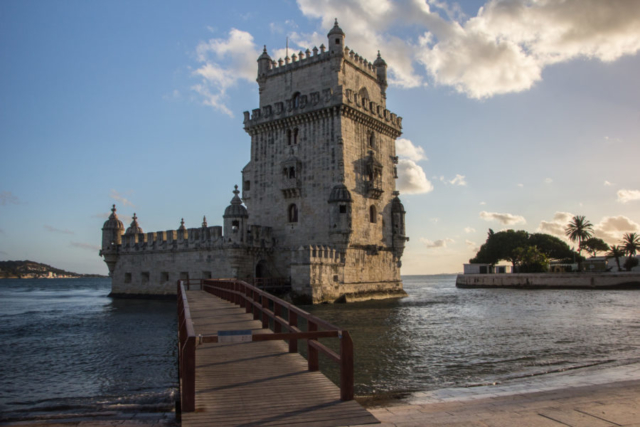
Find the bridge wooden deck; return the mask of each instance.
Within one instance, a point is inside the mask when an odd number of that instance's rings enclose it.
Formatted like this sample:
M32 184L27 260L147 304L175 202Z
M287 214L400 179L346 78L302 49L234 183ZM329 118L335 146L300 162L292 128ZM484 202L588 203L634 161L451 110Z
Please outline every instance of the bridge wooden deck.
M197 346L195 362L195 412L182 412L182 426L251 426L256 425L279 426L343 426L379 423L377 419L353 400L345 401L340 400L340 389L318 371L309 371L307 360L297 353L290 353L288 344L283 340L234 343L204 343ZM188 304L196 335L210 335L227 330L252 330L253 334L272 333L271 329L263 329L263 324L243 308L201 290L186 291Z

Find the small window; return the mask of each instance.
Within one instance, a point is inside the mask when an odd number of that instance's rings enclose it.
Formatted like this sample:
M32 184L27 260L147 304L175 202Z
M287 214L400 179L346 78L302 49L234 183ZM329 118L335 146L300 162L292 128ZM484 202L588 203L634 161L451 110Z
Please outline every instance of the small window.
M202 279L211 279L212 276L211 271L203 271L202 274Z
M340 44L340 38L336 38L335 41L336 44Z
M368 141L368 145L370 148L374 148L375 142L375 138L373 133L372 133L370 134L369 135Z
M373 205L371 205L369 209L369 217L370 223L376 223L377 221L377 211L375 206Z
M249 191L250 189L250 182L251 181L247 180L243 182L243 190L245 191Z
M289 179L292 179L296 177L295 167L290 167L289 169L289 173L288 175Z
M142 283L148 283L150 280L150 273L148 272L142 272L141 275L141 279Z
M296 205L295 204L291 204L288 209L288 218L290 223L297 223L298 221L298 210Z
M339 210L340 213L343 214L347 213L347 206L345 205L340 205Z
M300 94L301 93L297 92L293 95L292 101L293 105L294 108L298 108L300 103Z
M189 273L187 272L181 272L180 275L180 280L183 281L188 281L189 279Z
M125 273L124 282L127 283L131 283L132 278L132 274L130 273Z
M161 272L161 282L163 283L169 281L169 273L167 272Z
M287 130L287 144L290 145L292 144L292 132L289 128L289 130Z
M298 128L295 128L293 132L293 145L297 145L298 141Z
M232 232L237 233L239 228L239 222L238 220L234 220L233 222L232 220Z

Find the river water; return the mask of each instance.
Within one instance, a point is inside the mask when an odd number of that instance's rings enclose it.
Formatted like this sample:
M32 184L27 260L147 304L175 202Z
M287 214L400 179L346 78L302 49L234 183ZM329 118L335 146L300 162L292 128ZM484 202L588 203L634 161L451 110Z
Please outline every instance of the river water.
M351 332L355 346L357 395L385 395L397 397L419 391L502 382L576 368L638 362L640 358L640 291L560 290L456 289L454 275L408 276L403 278L408 299L303 307L308 311ZM174 301L109 299L110 279L60 279L56 280L0 280L0 408L0 420L39 419L65 414L69 416L134 412L161 413L172 410L176 396L177 377L176 358L176 310ZM336 372L329 367L329 377L336 377Z

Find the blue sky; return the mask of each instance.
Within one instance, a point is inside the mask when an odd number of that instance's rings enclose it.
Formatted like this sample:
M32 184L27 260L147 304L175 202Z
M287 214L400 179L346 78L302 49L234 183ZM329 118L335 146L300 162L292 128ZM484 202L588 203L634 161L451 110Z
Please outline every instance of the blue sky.
M264 44L273 58L283 56L286 36L293 51L322 44L336 16L346 34L346 44L371 61L379 50L391 68L387 108L403 117L404 133L397 149L402 159L398 184L407 212L409 242L403 262L403 274L458 272L486 237L487 229L521 229L559 234L571 215L585 215L596 227L596 234L613 244L623 232L640 231L640 175L637 167L640 144L640 2L620 0L513 1L329 1L157 2L52 1L0 1L0 260L30 259L77 272L106 274L107 268L97 255L102 225L113 202L126 225L135 211L145 232L178 228L183 216L188 227L198 226L205 214L210 225L218 224L249 157L249 138L242 129L242 112L258 107L255 60Z

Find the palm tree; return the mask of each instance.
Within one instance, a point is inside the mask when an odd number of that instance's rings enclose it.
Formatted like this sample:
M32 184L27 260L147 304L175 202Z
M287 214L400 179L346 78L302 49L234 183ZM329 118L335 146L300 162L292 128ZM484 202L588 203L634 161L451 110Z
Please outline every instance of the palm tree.
M585 216L574 216L565 229L565 233L568 238L573 242L578 242L579 254L581 254L582 247L581 246L582 242L592 237L593 227L591 223L585 219Z
M620 258L624 256L626 252L623 246L620 246L614 245L610 247L610 251L606 254L607 259L614 258L615 258L618 269L618 271L621 271L620 262Z
M622 243L625 251L630 257L634 257L639 250L640 252L640 236L636 233L627 233L623 236Z

